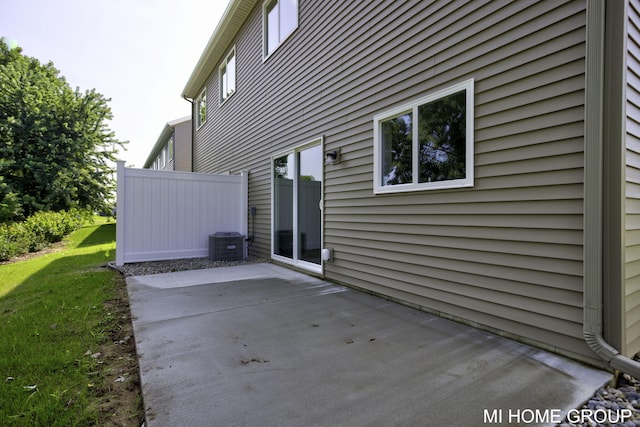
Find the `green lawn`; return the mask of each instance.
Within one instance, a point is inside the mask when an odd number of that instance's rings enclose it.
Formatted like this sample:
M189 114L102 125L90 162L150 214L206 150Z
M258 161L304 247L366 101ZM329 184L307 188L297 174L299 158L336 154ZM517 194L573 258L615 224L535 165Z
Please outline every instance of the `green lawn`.
M62 250L29 259L0 266L0 425L60 426L101 424L97 404L104 387L108 387L100 360L91 356L108 337L111 329L118 327L117 321L103 303L115 296L119 274L101 266L115 258L115 224L99 217L94 224L87 224L69 236Z

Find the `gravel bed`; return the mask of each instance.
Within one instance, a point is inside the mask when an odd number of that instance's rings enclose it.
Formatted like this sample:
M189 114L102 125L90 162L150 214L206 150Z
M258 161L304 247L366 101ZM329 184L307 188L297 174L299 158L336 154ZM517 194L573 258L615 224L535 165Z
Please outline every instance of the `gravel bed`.
M249 258L243 261L213 261L208 258L190 258L188 259L183 259L163 261L144 262L134 263L129 263L122 266L116 266L115 263L109 263L110 267L119 271L126 277L175 272L182 271L213 268L220 267L225 267L266 262L266 260L261 258Z
M558 426L563 427L623 426L628 427L640 427L640 381L626 374L618 375L615 386L608 385L597 390L594 394L582 407L570 412L569 416ZM191 258L175 260L133 263L118 267L113 263L109 263L110 267L119 271L125 276L136 276L221 267L268 262L261 258L250 258L244 261L212 261L207 258ZM621 415L625 416L619 422L615 422ZM604 422L596 422L604 419ZM582 422L576 421L581 418ZM635 360L640 360L637 356ZM631 414L630 418L627 414Z
M627 374L620 374L614 386L609 385L599 388L589 400L580 408L571 412L558 427L581 427L604 426L613 426L636 427L640 426L640 381ZM636 355L636 360L640 360Z

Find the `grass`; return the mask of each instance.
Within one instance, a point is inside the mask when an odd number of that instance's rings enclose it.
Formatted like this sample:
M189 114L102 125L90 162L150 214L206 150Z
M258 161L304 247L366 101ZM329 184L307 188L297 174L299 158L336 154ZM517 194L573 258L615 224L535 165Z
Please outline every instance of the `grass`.
M91 356L107 338L112 329L118 326L117 320L104 303L115 296L118 275L114 271L100 267L115 257L115 224L98 217L95 223L87 224L68 237L62 250L0 266L0 425L66 426L99 424L96 400L101 396L101 389L106 386L99 359Z

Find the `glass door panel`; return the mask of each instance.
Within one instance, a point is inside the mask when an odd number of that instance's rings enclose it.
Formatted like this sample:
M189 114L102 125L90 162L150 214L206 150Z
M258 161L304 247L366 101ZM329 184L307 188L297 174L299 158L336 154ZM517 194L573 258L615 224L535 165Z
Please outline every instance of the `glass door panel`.
M320 207L322 194L322 147L318 145L299 152L299 162L297 186L297 204L298 214L297 219L298 259L321 265L321 251L322 243L321 224L322 216Z
M274 254L280 255L289 258L293 258L294 214L294 202L293 198L294 192L294 155L290 154L277 158L273 160L274 186L274 228L273 232L274 246Z

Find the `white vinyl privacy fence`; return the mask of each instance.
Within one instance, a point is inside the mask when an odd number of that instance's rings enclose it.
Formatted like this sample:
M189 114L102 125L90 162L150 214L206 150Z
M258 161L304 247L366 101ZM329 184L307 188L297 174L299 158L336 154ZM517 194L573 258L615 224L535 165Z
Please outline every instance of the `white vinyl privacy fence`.
M117 166L117 198L116 265L134 262L201 257L208 256L209 236L219 232L237 232L247 236L248 173L244 172L239 175L222 175L127 168L121 160Z

